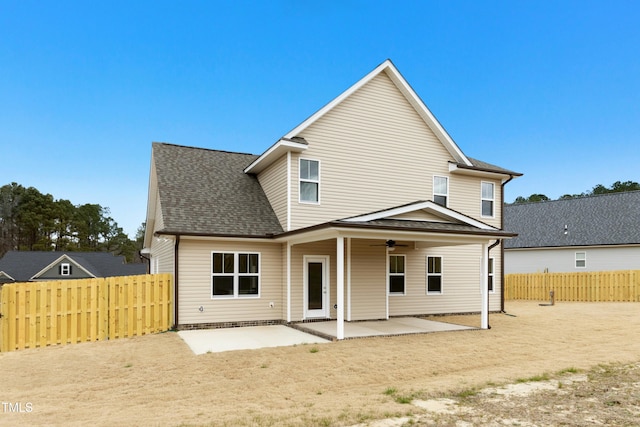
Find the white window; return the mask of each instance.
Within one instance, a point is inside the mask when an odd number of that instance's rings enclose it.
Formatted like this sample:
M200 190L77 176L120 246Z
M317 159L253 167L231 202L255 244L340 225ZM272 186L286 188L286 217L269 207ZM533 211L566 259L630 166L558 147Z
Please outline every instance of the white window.
M578 268L586 268L586 252L576 252L575 255L575 267Z
M494 287L494 258L489 258L488 263L488 288L489 292L495 292Z
M319 203L319 161L304 159L300 159L299 176L299 201L306 203Z
M396 294L401 295L405 293L405 255L389 255L389 294Z
M438 176L434 176L433 183L433 201L438 204L446 207L448 204L448 177Z
M436 256L427 256L427 294L442 294L442 257Z
M61 263L60 266L59 271L60 275L64 276L68 276L71 275L71 265L68 263Z
M494 184L489 182L481 182L481 215L484 217L494 217Z
M212 252L212 298L219 298L259 297L259 284L260 280L259 269L259 253L220 252Z

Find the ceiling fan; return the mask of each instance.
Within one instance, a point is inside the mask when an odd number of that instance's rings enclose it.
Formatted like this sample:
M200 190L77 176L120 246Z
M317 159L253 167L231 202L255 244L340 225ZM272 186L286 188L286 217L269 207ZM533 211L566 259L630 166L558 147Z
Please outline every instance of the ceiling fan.
M396 247L406 247L409 245L403 244L397 244L395 240L388 240L383 244L369 245L372 246L385 246L389 248L389 250L393 250Z

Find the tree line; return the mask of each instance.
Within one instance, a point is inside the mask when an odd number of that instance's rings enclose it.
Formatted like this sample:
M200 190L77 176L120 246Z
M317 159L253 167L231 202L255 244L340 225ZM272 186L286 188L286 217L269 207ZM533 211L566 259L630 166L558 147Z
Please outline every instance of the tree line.
M620 182L622 181L616 181L609 187L599 184L589 191L578 194L566 194L560 197L558 200L572 199L597 195L622 192L635 191L640 191L640 184L636 182L630 181ZM543 194L533 194L526 198L519 195L514 201L514 204L521 203L535 202L548 201L552 199Z
M144 231L144 223L137 231L135 241L131 239L110 215L109 208L96 204L75 205L64 199L56 199L50 194L43 194L34 187L27 188L17 183L13 182L0 187L0 257L10 250L39 251L99 251L110 252L116 255L124 255L128 262L140 262L139 251L142 247Z

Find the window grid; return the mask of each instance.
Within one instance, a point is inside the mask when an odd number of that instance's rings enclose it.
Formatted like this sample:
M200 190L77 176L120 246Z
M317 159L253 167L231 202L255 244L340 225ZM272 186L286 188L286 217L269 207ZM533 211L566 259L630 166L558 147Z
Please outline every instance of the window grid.
M226 298L259 297L259 283L260 279L259 254L255 253L225 252L212 252L212 287L211 292L212 298Z
M299 166L299 201L303 203L319 203L319 170L320 168L318 160L300 159Z
M438 204L442 206L447 207L448 203L448 177L438 176L434 176L433 183L433 201Z
M438 256L427 256L427 294L442 294L442 257Z
M576 252L575 255L575 268L586 268L586 252Z
M405 255L389 255L389 294L399 295L403 295L405 292Z
M488 288L489 292L495 292L494 287L494 258L489 258L488 263Z
M494 189L495 187L493 183L487 182L481 182L481 215L484 217L494 217L495 193Z

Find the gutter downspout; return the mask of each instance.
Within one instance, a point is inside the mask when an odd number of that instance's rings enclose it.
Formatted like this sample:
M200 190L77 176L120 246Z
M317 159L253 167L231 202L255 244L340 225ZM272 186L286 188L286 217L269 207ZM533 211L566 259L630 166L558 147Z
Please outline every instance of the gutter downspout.
M490 258L490 253L491 249L499 245L502 241L503 240L499 239L487 248L487 262L489 262ZM489 318L490 306L490 299L488 298L489 294L489 290L488 285L486 290L487 294L487 319ZM488 321L488 323L488 329L492 329ZM495 269L495 263L494 265L494 271ZM487 269L487 274L488 272L488 267Z
M501 286L501 312L505 313L504 282L504 245L501 245L501 282L500 280ZM508 183L516 177L514 175L510 175L508 180L501 184L501 200L503 205L502 210L500 230L504 230L504 188L506 185Z
M174 322L173 329L178 329L178 298L179 294L178 290L179 266L179 251L180 235L175 235L174 254Z

